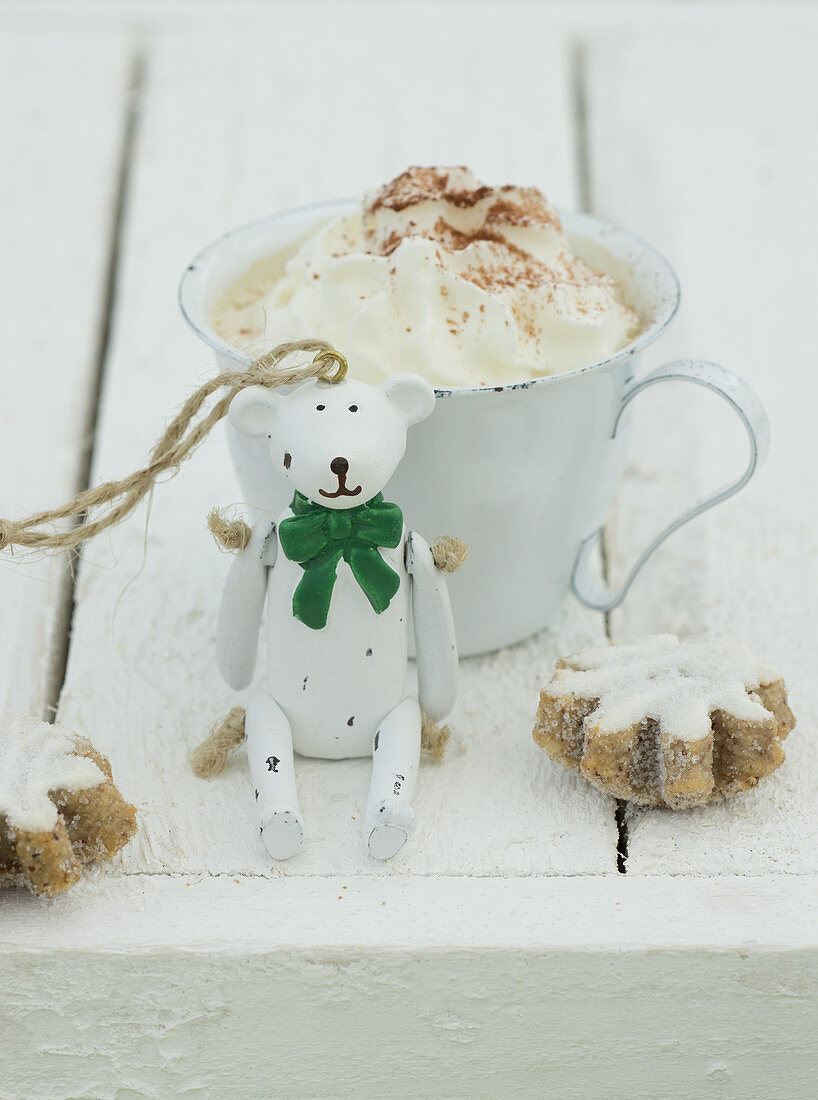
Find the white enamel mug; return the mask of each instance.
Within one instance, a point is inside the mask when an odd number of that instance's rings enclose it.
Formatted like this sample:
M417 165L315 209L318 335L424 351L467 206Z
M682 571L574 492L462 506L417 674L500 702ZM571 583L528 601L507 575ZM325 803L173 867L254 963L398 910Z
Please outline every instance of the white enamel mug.
M469 561L449 582L461 655L482 653L519 641L550 624L569 591L587 606L604 612L619 605L648 557L677 527L741 489L769 449L769 424L758 398L738 376L715 364L683 360L660 367L637 381L633 378L641 353L669 324L679 305L679 285L672 267L653 248L622 229L587 214L560 211L573 252L626 284L629 299L645 324L637 339L611 357L580 369L497 387L437 389L437 404L430 418L410 429L406 455L384 494L402 507L407 525L431 541L440 534L456 535L470 545ZM592 566L603 524L624 467L629 430L625 410L642 389L669 379L693 381L714 391L731 405L747 429L751 454L742 476L683 514L655 537L615 592L598 578ZM292 248L321 222L356 209L357 202L344 201L288 211L230 232L203 250L187 268L180 286L180 306L190 326L215 352L221 369L245 369L250 357L217 336L209 320L218 298L257 261ZM228 440L247 504L277 515L289 502L290 490L276 472L263 442L241 437L228 425Z

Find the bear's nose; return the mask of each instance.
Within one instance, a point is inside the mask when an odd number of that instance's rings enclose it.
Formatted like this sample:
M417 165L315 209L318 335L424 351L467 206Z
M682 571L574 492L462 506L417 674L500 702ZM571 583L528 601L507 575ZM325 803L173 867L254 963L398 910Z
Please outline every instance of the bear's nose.
M330 468L333 473L340 477L346 475L349 469L349 462L343 457L340 456L333 459L330 464Z

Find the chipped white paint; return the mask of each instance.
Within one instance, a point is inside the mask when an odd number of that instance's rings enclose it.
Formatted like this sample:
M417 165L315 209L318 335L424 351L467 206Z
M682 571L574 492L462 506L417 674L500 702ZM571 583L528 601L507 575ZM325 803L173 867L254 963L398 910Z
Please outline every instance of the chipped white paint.
M264 442L272 471L295 494L274 525L262 518L231 569L222 592L216 650L224 681L240 690L250 684L266 586L268 657L264 685L248 703L245 722L247 753L263 842L273 859L288 859L299 852L305 834L295 784L293 752L327 761L372 756L373 764L362 833L372 857L383 860L395 856L414 830L416 816L411 804L421 749L421 707L432 721L441 721L450 713L456 698L457 656L450 603L443 578L436 578L430 546L406 531L399 504L383 500L383 491L403 456L408 430L431 414L436 400L431 385L416 374L398 374L375 387L352 379L312 380L283 395L255 385L235 395L229 409L230 424L241 434ZM418 671L416 691L407 683L410 621L413 625Z
M811 1096L814 1079L815 972L805 952L818 950L818 883L814 877L782 876L775 880L705 879L693 891L675 878L532 877L515 879L370 877L291 879L129 876L90 880L47 907L20 893L7 902L0 961L5 1017L21 1024L3 1029L3 1099L111 1095L118 1089L159 1100L172 1095L332 1098L429 1097L505 1096L700 1100ZM32 1032L37 1035L37 1057L30 1058ZM373 1066L373 1028L380 1037ZM790 950L795 937L805 951Z

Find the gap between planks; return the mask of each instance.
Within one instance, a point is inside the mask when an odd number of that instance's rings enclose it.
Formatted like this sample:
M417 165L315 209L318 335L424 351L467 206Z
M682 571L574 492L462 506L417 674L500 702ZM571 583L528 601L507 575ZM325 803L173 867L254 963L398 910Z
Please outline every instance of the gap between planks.
M144 84L146 46L138 43L130 60L124 124L117 165L116 182L110 223L98 341L93 357L94 365L90 383L87 416L83 432L84 445L79 464L75 489L77 494L91 487L91 476L96 442L100 399L103 387L111 337L113 314L116 302L120 253ZM66 676L76 604L76 568L82 550L68 551L68 564L59 581L54 646L51 653L47 672L43 716L46 721L55 721ZM80 525L86 521L83 517L76 522Z
M580 209L592 213L592 165L588 123L587 50L584 40L578 39L572 44L570 64L575 140L575 166ZM627 874L628 840L627 801L616 798L614 813L617 835L616 864L618 873ZM602 575L606 583L610 582L609 530L606 523L600 543L600 563ZM611 612L604 612L603 617L605 636L609 644L613 643Z

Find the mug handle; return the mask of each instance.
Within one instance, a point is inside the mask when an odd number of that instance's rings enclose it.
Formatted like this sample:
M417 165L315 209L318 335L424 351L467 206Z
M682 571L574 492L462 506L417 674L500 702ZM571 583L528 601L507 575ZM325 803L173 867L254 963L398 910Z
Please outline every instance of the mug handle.
M657 383L672 380L684 380L704 386L716 393L730 404L744 425L750 444L749 462L741 476L683 513L662 530L640 555L617 591L592 573L591 563L602 536L602 526L582 540L574 565L571 578L571 591L586 607L603 612L611 611L622 603L637 575L654 552L672 533L698 515L726 500L745 486L769 451L770 429L768 418L757 396L745 382L732 372L714 363L691 360L677 360L661 366L630 386L624 394L610 438L615 438L625 409L640 392Z

